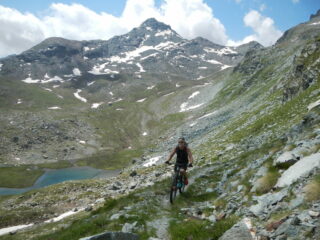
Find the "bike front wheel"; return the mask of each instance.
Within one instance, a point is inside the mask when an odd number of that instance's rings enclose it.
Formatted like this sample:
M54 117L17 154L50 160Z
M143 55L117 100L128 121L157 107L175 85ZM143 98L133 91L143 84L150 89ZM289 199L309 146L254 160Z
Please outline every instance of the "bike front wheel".
M174 177L172 183L170 191L170 201L172 204L175 198L176 198L177 188L177 179L178 178Z

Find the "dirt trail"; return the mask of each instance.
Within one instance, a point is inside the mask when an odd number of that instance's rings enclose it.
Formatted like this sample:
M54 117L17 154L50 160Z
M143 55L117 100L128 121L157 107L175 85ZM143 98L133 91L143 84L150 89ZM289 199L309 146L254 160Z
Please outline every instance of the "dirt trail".
M168 194L164 196L161 202L160 208L159 211L166 213L160 218L154 220L147 223L147 225L156 229L156 234L158 239L165 240L170 240L170 239L168 231L169 223L172 219L170 215L171 207L172 206L169 200L169 192ZM208 172L212 171L217 168L219 167L217 166L214 165L210 166L192 169L194 170L189 173L189 179L188 177L189 183L187 187L186 185L185 191L190 185L194 184L195 180L201 176L204 175L208 174ZM176 196L179 197L179 194Z

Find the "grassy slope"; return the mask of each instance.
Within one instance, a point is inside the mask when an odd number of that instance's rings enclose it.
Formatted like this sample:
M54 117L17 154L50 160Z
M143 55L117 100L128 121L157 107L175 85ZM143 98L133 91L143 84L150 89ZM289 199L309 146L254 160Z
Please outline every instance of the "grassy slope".
M320 88L320 82L317 78L312 86L284 104L280 102L281 90L267 91L272 86L280 80L282 71L277 72L276 66L285 59L279 59L278 63L254 76L254 79L265 80L265 84L254 83L249 89L243 89L241 85L236 83L243 77L236 74L231 75L229 82L233 89L226 89L220 92L208 109L210 110L227 103L235 104L232 100L237 99L237 103L245 104L251 99L256 99L255 104L251 104L251 108L225 123L223 127L211 133L209 140L198 147L194 154L198 160L200 156L205 156L206 162L223 163L229 162L239 168L229 174L229 181L239 180L245 188L244 194L248 197L248 204L252 204L250 191L251 184L249 180L255 174L250 170L240 176L236 174L250 162L270 153L271 157L266 164L272 161L275 153L284 147L286 142L278 138L294 124L298 123L307 112L307 105L317 100L319 96L310 94L315 90ZM107 200L105 206L86 216L81 216L73 222L68 222L68 227L56 224L46 225L46 229L57 227L56 231L37 238L40 239L77 239L82 236L86 236L107 230L119 230L124 222L138 221L141 228L137 231L143 240L154 235L155 229L147 228L146 222L164 216L171 217L169 232L174 239L181 239L194 235L195 239L206 239L213 236L215 240L238 219L232 216L214 226L204 220L192 219L179 213L181 207L189 207L195 203L207 201L215 205L219 211L226 205L227 201L218 197L216 193L209 194L204 191L208 187L212 187L220 181L223 169L218 170L206 177L200 178L189 188L185 196L178 199L179 207L164 207L159 199L166 196L167 192L168 180L149 188L136 191L130 195L116 200ZM238 149L227 151L221 156L217 158L217 153L223 150L231 143L237 144L265 134L269 133L262 145L250 150ZM133 218L110 221L110 216L129 205L134 207L130 210ZM271 168L267 169L272 176L270 185L275 183L274 178L277 178L277 170ZM277 73L272 78L268 77L268 71ZM21 234L9 237L13 239L21 239ZM205 164L205 161L198 161L198 165ZM45 233L41 228L36 231ZM319 182L316 177L314 184ZM209 209L204 212L210 213Z

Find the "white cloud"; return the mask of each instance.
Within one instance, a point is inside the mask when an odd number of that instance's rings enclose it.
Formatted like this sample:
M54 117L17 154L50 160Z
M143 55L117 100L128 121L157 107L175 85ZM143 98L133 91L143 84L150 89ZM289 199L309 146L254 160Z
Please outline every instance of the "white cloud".
M153 17L168 24L183 37L190 39L200 36L219 44L237 45L254 40L268 46L272 44L283 34L274 26L274 22L271 18L261 15L258 11L252 10L244 16L244 24L252 29L254 33L246 37L240 41L234 41L228 38L224 25L214 16L213 11L203 0L164 0L158 8L155 4L155 0L127 0L124 10L121 15L117 17L105 12L98 13L80 4L72 4L54 3L45 11L45 15L36 15L29 13L22 13L15 9L4 7L0 5L0 56L4 56L15 53L19 53L33 46L46 38L54 36L77 40L108 39L115 35L123 34L138 26L148 18ZM264 3L260 7L261 12L267 7ZM239 3L242 0L234 0Z
M214 42L221 44L226 44L228 39L225 29L222 23L214 16L211 8L201 0L164 0L160 7L156 7L154 0L127 0L123 13L118 17L112 15L105 12L98 13L80 4L73 4L53 3L47 11L45 16L39 16L29 13L23 13L11 8L4 7L0 5L0 56L17 53L27 49L48 37L56 36L71 39L81 40L100 39L107 39L115 35L123 34L138 26L147 18L154 17L168 24L182 36L189 39L200 36L207 38Z
M259 12L255 10L252 10L246 14L243 19L245 26L250 27L254 32L254 34L245 37L243 40L239 41L234 41L230 40L228 41L228 45L238 45L252 41L257 41L263 45L268 46L269 46L275 43L278 38L282 35L282 32L275 27L274 22L270 17L262 16Z

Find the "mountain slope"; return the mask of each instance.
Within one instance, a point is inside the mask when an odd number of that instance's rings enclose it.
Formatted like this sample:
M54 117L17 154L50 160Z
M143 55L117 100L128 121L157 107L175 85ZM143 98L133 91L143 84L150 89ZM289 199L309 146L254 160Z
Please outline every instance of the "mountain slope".
M101 179L78 182L64 183L1 200L4 227L9 225L15 211L20 213L19 224L33 222L25 207L30 211L32 204L37 203L37 219L41 221L52 217L48 211L62 213L70 209L65 202L64 193L72 191L73 207L81 208L94 202L94 212L81 211L72 218L55 223L37 225L13 236L12 239L76 239L106 231L117 231L129 229L144 239L155 237L162 239L235 239L242 235L249 239L319 239L320 185L319 178L320 114L319 105L320 90L320 51L320 23L320 16L314 16L311 20L294 28L273 46L249 50L234 68L217 71L213 68L212 73L201 80L189 81L181 79L173 81L153 82L156 86L151 85L131 85L132 95L120 107L125 108L127 104L136 111L146 108L144 117L140 119L148 134L154 132L149 139L153 142L146 148L142 157L134 160L119 176L113 179ZM171 206L168 201L171 168L162 165L167 153L176 142L177 135L185 135L196 158L195 168L190 170L190 184L185 195L178 197L177 203ZM98 198L105 198L104 207L99 203ZM51 216L46 216L38 212L46 212Z
M99 40L89 41L75 41L59 38L49 38L19 55L11 56L1 60L1 104L5 113L0 118L5 129L13 129L6 131L0 145L1 162L7 164L31 164L45 162L54 162L58 160L71 160L92 157L80 163L102 168L113 168L110 160L96 163L94 159L104 155L109 160L115 152L125 151L129 148L139 152L142 147L146 145L149 137L156 136L174 126L176 122L182 120L188 114L174 114L179 110L176 105L167 105L172 93L179 98L193 86L200 86L208 83L204 78L217 73L238 63L249 50L262 48L260 44L253 42L236 48L220 46L202 38L198 38L189 41L182 38L169 26L150 18L138 27L124 35L114 37L106 41ZM52 126L51 135L43 126ZM55 139L54 134L60 134L61 138ZM208 96L207 102L213 97ZM42 148L47 148L44 154ZM11 119L24 119L18 121Z

